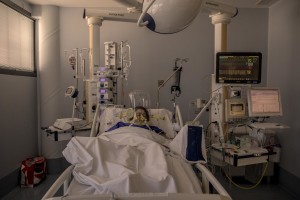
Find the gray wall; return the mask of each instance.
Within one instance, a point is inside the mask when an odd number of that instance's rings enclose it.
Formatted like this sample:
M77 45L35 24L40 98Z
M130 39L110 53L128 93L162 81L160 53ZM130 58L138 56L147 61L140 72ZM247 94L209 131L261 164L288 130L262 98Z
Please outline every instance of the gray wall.
M125 90L126 94L131 91L137 89L141 89L145 90L151 94L153 108L156 104L157 90L157 81L166 79L172 72L175 58L189 58L189 62L185 64L181 78L181 83L182 95L176 99L182 110L184 120L192 120L195 116L190 108L190 103L197 98L209 99L210 93L210 76L214 71L214 27L211 23L211 19L205 14L199 14L193 23L183 31L175 34L167 35L162 35L154 33L144 28L138 28L135 23L114 22L104 21L100 29L101 55L101 65L104 66L104 48L103 43L107 41L114 41L118 42L128 40L132 51L132 66L128 81L125 85ZM263 53L264 57L264 67L266 70L267 48L268 9L241 9L238 17L234 18L228 27L229 33L229 41L228 50L233 51L258 51ZM85 20L81 18L83 10L76 8L60 8L61 50L61 70L64 75L61 83L64 88L73 83L72 72L66 62L66 57L62 55L65 50L70 50L73 48L79 48L88 47L88 27ZM172 109L170 89L173 79L160 90L160 105L165 108ZM65 99L62 92L61 97L61 101L63 105L63 115L66 117L71 115L71 103L69 99ZM201 119L205 125L207 122L208 116L206 113ZM124 98L128 101L128 95Z
M1 162L0 171L0 179L5 180L4 177L5 177L19 169L21 161L29 157L38 156L38 145L37 122L37 81L36 77L17 76L0 74L0 92L1 96L0 105L0 131L1 135L0 144L0 158ZM31 8L29 5L19 0L12 1L29 12ZM0 184L0 189L4 187ZM5 186L9 185L6 181Z
M262 81L260 85L265 85L267 81L266 75L267 71L268 49L268 9L264 8L259 9L241 9L238 16L230 23L228 33L228 51L244 51L257 52L261 52L263 56L262 65Z
M0 158L1 162L0 173L0 179L8 175L20 167L22 160L38 155L38 150L37 146L38 142L37 135L37 102L36 98L37 94L37 86L35 77L28 77L7 75L1 74L0 77L0 91L1 95L0 106L0 130L1 134L0 145Z
M281 87L283 104L284 116L277 120L292 126L287 130L279 133L280 141L283 147L280 166L288 172L300 178L300 162L297 156L299 149L299 114L300 109L298 104L299 94L297 79L299 72L297 57L299 53L299 0L285 0L278 3L269 9L240 9L240 14L228 25L228 51L259 51L263 53L263 85ZM190 102L200 97L208 100L210 89L210 75L214 70L214 37L214 29L207 15L199 14L195 21L185 30L173 35L159 35L151 32L144 28L138 28L134 23L104 22L101 28L101 52L104 52L103 41L123 41L128 40L131 46L133 64L125 90L127 93L135 89L142 89L148 91L152 96L152 106L155 106L157 80L163 80L171 74L175 58L189 58L189 62L185 66L182 75L182 96L176 100L182 109L184 120L191 120L194 116L189 112ZM1 162L0 179L17 169L24 158L33 156L37 154L37 137L36 78L28 77L18 77L6 75L0 75L0 85L1 99L0 108L1 112L0 119L1 127L0 154ZM74 83L73 72L68 65L64 51L76 48L88 48L88 27L86 22L82 17L83 10L78 8L59 8L59 17L60 59L60 69L61 74L59 82L61 89L55 97L62 103L56 118L71 117L72 102L64 97L65 88ZM170 87L172 81L160 91L161 107L171 108L171 101ZM202 117L203 123L207 123L207 115ZM101 53L101 62L103 66L104 53ZM52 81L57 81L57 76Z
M1 95L0 106L0 131L1 135L0 144L0 158L1 162L0 171L0 198L15 187L19 182L19 176L21 163L24 159L36 156L38 156L38 135L37 126L38 122L37 107L37 77L20 76L0 74L0 91ZM13 2L30 12L30 6L22 1L14 0Z
M134 23L104 21L100 29L101 55L101 65L104 66L104 47L103 43L107 41L114 41L119 42L128 40L129 44L131 45L132 65L128 81L125 85L125 91L126 93L125 100L128 101L128 92L138 89L142 89L150 93L152 98L152 106L156 106L156 98L157 84L158 80L165 80L173 71L175 58L189 58L189 62L184 65L181 81L182 96L177 100L182 109L186 120L188 119L188 114L189 102L198 97L209 98L210 82L210 75L213 71L213 26L210 22L208 16L200 14L190 27L179 33L170 35L162 35L151 32L145 28L140 28ZM82 19L82 9L68 8L61 8L60 16L61 30L61 52L75 48L81 48L88 47L88 28L86 20ZM66 87L73 83L73 73L67 65L65 55L61 60L61 70L65 75L62 81L62 87ZM172 108L170 101L172 97L170 93L170 87L173 81L171 79L168 84L161 89L160 96L161 101L160 103L161 107ZM69 99L65 99L61 93L62 102L64 109L64 115L68 117L71 113L71 103ZM76 33L76 37L73 37L74 33Z
M299 143L300 139L300 125L299 121L300 117L300 106L299 101L300 97L299 80L300 69L299 66L300 44L300 2L297 0L284 0L286 1L281 1L275 5L270 9L269 24L269 43L268 76L268 85L278 87L281 89L281 93L283 105L283 116L281 120L284 123L292 127L279 133L280 142L282 146L282 152L280 166L292 174L300 178L300 161L299 157L300 147Z

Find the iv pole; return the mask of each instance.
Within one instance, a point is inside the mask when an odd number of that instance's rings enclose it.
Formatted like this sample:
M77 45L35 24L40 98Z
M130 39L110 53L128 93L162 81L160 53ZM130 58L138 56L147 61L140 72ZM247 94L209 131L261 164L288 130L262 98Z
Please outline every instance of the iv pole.
M159 92L162 87L173 77L176 73L177 72L181 70L182 70L183 67L181 63L181 66L176 69L162 84L158 87L157 92L157 109L159 109ZM187 59L179 59L179 60L187 62Z

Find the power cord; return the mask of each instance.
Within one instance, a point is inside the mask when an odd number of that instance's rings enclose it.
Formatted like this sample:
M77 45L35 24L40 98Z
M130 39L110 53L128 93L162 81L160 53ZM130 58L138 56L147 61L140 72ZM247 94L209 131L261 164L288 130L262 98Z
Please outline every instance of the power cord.
M256 184L252 185L254 186L246 187L242 186L234 182L228 175L225 171L226 170L222 169L225 175L232 184L241 189L246 190L250 190L256 188L261 182L266 173L267 168L268 166L268 162L267 162L262 174L262 175Z

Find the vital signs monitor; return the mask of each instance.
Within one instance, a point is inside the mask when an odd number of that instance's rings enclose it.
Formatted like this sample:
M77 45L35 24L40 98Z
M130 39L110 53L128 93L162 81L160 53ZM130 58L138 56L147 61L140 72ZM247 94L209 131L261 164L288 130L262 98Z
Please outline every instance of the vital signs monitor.
M261 81L261 72L262 54L259 52L218 52L216 56L216 83L233 84L259 84Z

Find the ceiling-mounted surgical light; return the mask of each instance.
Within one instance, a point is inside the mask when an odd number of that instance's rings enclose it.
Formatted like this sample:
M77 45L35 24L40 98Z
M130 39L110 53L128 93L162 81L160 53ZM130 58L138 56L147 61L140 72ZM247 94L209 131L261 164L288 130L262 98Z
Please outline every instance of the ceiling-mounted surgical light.
M199 13L203 0L144 0L143 7L143 12L140 17L138 21L138 26L147 26L151 30L158 33L167 34L179 32L187 27Z

